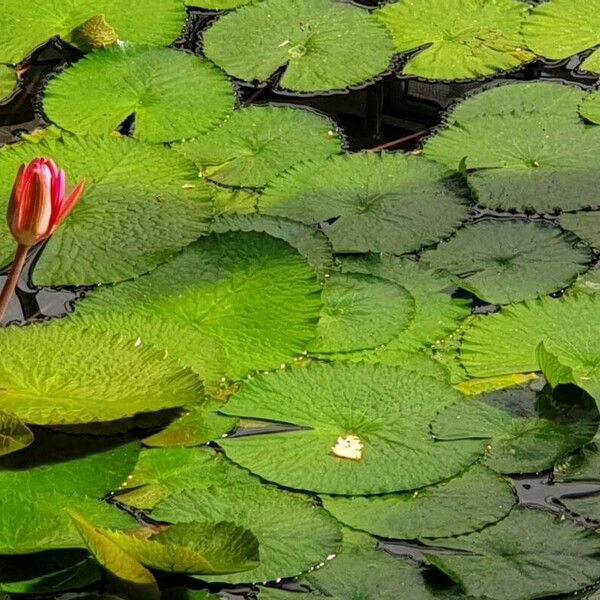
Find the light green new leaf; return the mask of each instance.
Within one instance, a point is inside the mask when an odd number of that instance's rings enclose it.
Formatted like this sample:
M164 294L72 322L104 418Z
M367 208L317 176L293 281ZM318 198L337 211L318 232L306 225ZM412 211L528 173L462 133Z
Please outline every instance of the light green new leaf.
M435 249L422 254L422 260L433 269L444 269L455 275L457 285L472 292L482 300L497 304L506 304L547 294L565 287L581 273L587 270L590 257L588 250L575 247L573 242L558 229L548 224L514 220L516 221L484 221L462 228L449 241L440 243Z
M30 445L34 439L33 433L19 418L12 414L4 412L0 412L0 456L12 453L23 449Z
M113 131L130 115L135 115L133 136L141 140L151 142L164 142L178 140L203 133L220 123L233 108L235 96L227 77L203 58L173 49L128 44L123 46L113 46L96 51L50 80L44 91L43 109L48 119L65 129L76 134L107 134Z
M487 468L476 465L454 478L444 482L412 492L377 496L359 497L326 496L322 498L325 507L336 519L353 528L363 530L380 537L406 539L455 536L480 529L503 518L510 510L516 501L510 483Z
M341 141L334 122L312 111L293 106L257 105L237 110L217 128L193 141L181 144L177 148L197 165L202 176L221 185L244 187L262 187L278 174L299 162L311 159L318 160L340 152Z
M259 200L259 213L283 217L309 224L315 224L336 219L333 223L323 225L323 229L337 253L373 252L386 252L398 254L414 251L451 234L468 215L464 190L457 180L448 177L446 169L420 157L398 153L357 153L338 156L319 162L308 162L296 166L272 180Z
M184 491L170 496L159 504L153 512L154 518L173 523L187 523L204 520L227 520L252 531L258 540L260 551L260 566L248 572L233 575L201 576L202 580L232 583L254 583L296 576L319 563L336 550L341 540L337 523L324 509L316 507L310 497L295 494L257 483L252 483L245 485L220 485L204 489Z
M223 377L236 381L252 370L267 370L288 362L304 350L315 334L320 307L319 289L314 272L294 249L284 242L259 233L229 233L202 238L169 263L158 268L146 277L111 288L104 288L90 294L81 302L73 318L80 326L115 332L168 351L170 355L199 373L209 389L217 389Z
M203 35L203 49L207 57L237 79L266 81L273 73L285 68L278 85L282 88L302 92L312 92L346 88L373 78L387 69L394 53L394 48L388 33L366 9L330 0L266 0L241 8L218 19ZM231 44L231 39L244 39L244 44Z
M263 478L287 487L344 495L383 493L417 488L443 480L463 470L483 453L483 443L475 441L451 443L434 441L430 434L429 423L440 410L461 398L447 383L400 368L369 364L339 362L330 364L314 364L306 368L299 367L259 376L244 384L222 410L227 414L292 424L301 429L228 438L218 441L230 459ZM354 437L361 453L360 457L346 458L334 449L347 437Z
M520 30L524 17L529 9L528 4L514 0L494 0L490 2L478 0L446 0L442 3L437 0L422 0L415 2L408 0L400 0L385 5L376 12L378 19L389 29L397 50L403 52L419 50L412 54L402 69L403 73L431 79L470 79L494 74L499 71L512 69L535 57L526 49Z
M69 216L47 243L33 273L34 283L40 285L77 285L117 282L146 272L172 257L175 253L207 231L207 223L211 215L211 202L207 187L198 177L193 164L174 151L149 145L127 138L101 138L84 136L7 146L0 151L0 210L5 210L16 173L21 164L41 155L53 159L66 171L70 187L80 180L87 181L84 193ZM6 265L14 254L14 243L5 224L0 231L0 262Z

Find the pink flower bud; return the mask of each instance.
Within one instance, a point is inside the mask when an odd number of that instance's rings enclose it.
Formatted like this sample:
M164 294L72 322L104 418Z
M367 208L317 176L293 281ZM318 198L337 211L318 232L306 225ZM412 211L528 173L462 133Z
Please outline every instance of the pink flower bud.
M28 247L48 238L67 216L83 192L84 181L80 181L69 195L65 197L66 185L66 177L64 171L58 168L54 161L39 156L26 165L21 166L15 180L8 208L7 217L9 227L13 236L18 243Z

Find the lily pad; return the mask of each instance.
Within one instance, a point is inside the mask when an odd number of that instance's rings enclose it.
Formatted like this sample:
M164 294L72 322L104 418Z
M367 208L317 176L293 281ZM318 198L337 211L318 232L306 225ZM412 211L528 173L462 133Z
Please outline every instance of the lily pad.
M297 425L297 430L229 438L218 441L230 459L263 478L288 487L327 493L348 495L381 493L418 488L451 477L475 461L484 452L481 442L434 442L429 430L429 423L438 411L460 399L460 395L444 382L395 367L340 362L329 364L316 364L259 376L244 384L222 410L227 414ZM336 449L347 437L355 441L360 456L345 459Z
M563 354L570 356L582 367L594 368L598 363L597 347L600 328L600 296L589 294L566 295L559 299L545 298L504 307L499 313L477 317L465 331L460 353L462 363L472 377L491 377L505 374L534 371L539 369L536 350L541 341L548 351L559 356Z
M409 57L401 72L430 79L470 79L492 75L498 72L513 69L534 58L534 54L526 49L521 32L521 25L530 6L515 0L496 0L492 2L481 2L477 0L451 0L441 3L436 0L425 0L417 3L404 0L387 4L376 12L377 17L389 30L397 50L402 52L418 50Z
M442 483L413 492L376 496L347 498L330 496L322 498L325 507L336 519L353 528L362 530L381 537L403 539L411 539L454 536L478 530L503 518L511 509L516 501L510 483L487 468L476 465L454 478Z
M67 41L71 41L73 31L93 17L103 15L107 23L115 30L119 39L134 42L142 42L167 46L178 37L186 20L185 6L181 0L149 0L143 4L132 4L127 0L64 0L57 4L43 0L24 3L19 0L5 0L0 18L0 62L15 64L19 62L36 48L54 36L59 36Z
M18 418L14 415L0 411L0 456L24 449L32 443L34 438L33 434L29 428Z
M16 87L18 81L17 76L15 70L8 65L0 64L0 101L5 99L12 94Z
M594 495L579 497L561 496L560 501L568 510L572 512L594 521L600 522L600 494L594 494Z
M524 473L537 472L552 467L557 459L588 443L594 436L598 427L598 413L585 406L579 407L574 404L563 410L548 403L540 402L539 415L521 416L509 405L498 405L498 400L511 401L514 394L509 390L492 396L497 402L485 401L486 397L465 399L440 412L432 423L432 431L437 440L487 440L485 465L500 473ZM535 394L525 390L525 401L533 395L529 403L532 408Z
M580 481L600 481L600 456L599 445L600 439L596 436L593 441L576 452L562 459L555 464L553 476L555 481L563 482Z
M412 321L414 303L409 293L403 288L395 283L369 275L334 273L325 280L322 296L323 306L317 330L318 340L310 346L311 352L320 354L344 352L372 348L390 341Z
M564 235L559 228L547 224L516 221L484 221L463 228L449 241L440 243L435 249L424 253L421 259L433 268L446 270L456 276L457 285L472 292L484 301L497 304L504 304L538 297L565 287L581 273L587 269L590 256L587 250L575 247L573 241Z
M190 370L182 368L176 361L159 351L99 332L87 331L58 322L21 328L13 327L0 331L0 409L14 414L26 423L41 424L71 424L115 420L141 413L155 411L197 402L203 398L203 389L200 381Z
M118 333L168 351L170 355L200 373L209 389L217 389L222 377L234 380L244 377L249 371L271 369L291 360L302 351L314 336L320 308L319 288L313 271L293 248L280 240L259 233L237 234L230 233L201 239L169 263L158 268L146 277L111 288L101 289L89 295L78 306L78 311L72 318L82 326Z
M241 8L218 19L203 35L203 49L207 57L237 79L266 81L274 72L284 69L278 84L282 88L299 92L312 92L346 88L371 79L388 69L395 49L387 32L367 10L358 7L325 0L265 0ZM239 44L230 44L231 39L244 40Z
M198 166L203 177L221 185L243 187L263 187L271 179L296 163L310 159L319 160L340 152L341 141L334 122L310 110L290 106L258 105L237 110L217 128L195 140L181 144L178 148Z
M514 84L489 89L467 99L448 115L447 126L428 139L423 148L426 157L442 163L455 170L469 169L468 181L479 203L492 208L517 210L527 212L551 212L558 209L573 210L599 205L597 190L599 181L600 128L587 126L577 113L577 105L573 104L571 116L566 116L566 108L573 102L575 94L562 84L538 82ZM532 99L544 94L544 108L536 113L531 111ZM581 100L584 95L583 91L577 90ZM535 93L531 92L532 87L540 88Z
M267 187L259 202L259 212L311 224L333 221L322 228L338 253L373 252L386 252L398 254L414 251L451 234L469 214L464 191L458 180L447 177L446 169L420 157L401 153L355 153L330 158L326 161L304 163L275 178Z
M205 184L198 180L193 164L175 152L159 147L155 147L127 138L66 137L62 140L53 140L9 146L0 150L0 199L7 204L15 175L20 165L39 155L54 159L65 170L71 184L85 178L86 190L65 222L55 233L45 247L33 275L34 283L39 285L84 284L111 283L145 273L168 259L207 230L207 222L211 215L210 197ZM0 262L5 265L13 258L14 242L4 224L0 240Z
M237 8L260 0L186 0L186 4L190 6L213 10L227 10Z
M560 221L561 227L576 234L580 238L591 246L596 248L600 248L600 212L581 212L561 214Z
M154 518L173 523L189 523L196 520L228 520L248 529L254 533L259 543L261 565L254 570L234 575L202 576L202 580L232 583L254 583L296 576L324 560L326 556L337 549L341 536L336 522L324 509L315 507L311 498L256 483L245 485L216 486L197 490L190 490L175 494L162 501L153 512Z
M227 77L203 58L178 50L142 45L113 46L94 52L53 78L45 88L43 105L47 118L63 128L77 134L107 134L113 131L130 115L135 114L134 136L147 142L164 142L177 140L200 134L216 126L233 108L235 96Z
M552 0L552 3L545 3L534 7L523 25L523 31L526 43L536 54L552 59L562 59L598 45L600 41L598 30L600 23L597 16L600 5L597 0L592 0L588 3L584 0ZM595 52L583 62L581 69L597 72L598 54Z
M495 600L526 600L576 591L592 584L600 577L600 565L597 559L600 548L600 536L567 519L563 520L546 512L525 508L515 508L508 517L478 532L451 539L438 540L443 546L458 550L461 554L427 554L428 560L459 584L468 596L489 598Z

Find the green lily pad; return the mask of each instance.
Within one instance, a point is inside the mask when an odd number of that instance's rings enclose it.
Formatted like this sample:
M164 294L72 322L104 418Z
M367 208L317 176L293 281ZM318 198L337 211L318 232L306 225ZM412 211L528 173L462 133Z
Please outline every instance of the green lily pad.
M591 269L579 277L572 285L569 290L569 294L597 294L600 290L600 269L597 267Z
M562 233L560 229L548 224L516 221L484 221L460 229L453 238L446 242L442 242L433 250L423 253L422 260L434 269L444 269L456 276L457 285L472 292L482 300L497 304L504 304L538 297L565 287L581 273L587 270L590 257L588 250L575 247L572 241Z
M254 232L263 232L273 237L284 240L298 251L316 271L320 276L333 268L333 261L331 244L325 235L316 227L278 217L273 217L257 214L225 214L214 219L210 229L216 233L224 233L232 231Z
M563 520L549 513L527 508L515 508L508 517L478 532L451 539L438 540L443 546L461 551L461 554L427 554L428 560L459 584L467 595L498 600L526 600L576 591L592 584L600 577L600 564L597 559L600 548L600 536L593 531L587 530L569 520Z
M14 415L8 413L0 412L0 456L18 451L23 449L30 445L34 439L33 433L21 420Z
M394 47L387 32L367 10L327 0L265 0L241 8L218 19L203 35L203 49L207 57L237 79L265 81L283 67L284 71L278 83L281 88L301 92L312 92L346 88L371 79L387 70L394 53ZM231 39L244 39L244 44L230 44Z
M102 574L101 570L95 561L87 552L79 550L65 550L61 551L49 551L27 555L26 560L22 555L7 556L0 556L0 590L15 594L29 594L54 593L87 587L100 579Z
M399 254L416 250L451 234L467 216L468 208L459 181L446 177L447 169L419 157L400 153L356 153L334 157L318 163L308 162L294 167L271 182L259 200L259 213L283 217L309 224L315 224L336 219L333 223L322 227L337 253L371 252L387 252Z
M402 286L410 293L415 305L413 318L408 326L382 348L371 351L356 353L354 357L371 362L401 365L405 363L407 355L426 349L438 342L457 328L460 322L470 314L470 300L453 297L454 288L449 274L434 271L421 262L387 255L375 256L371 255L359 258L347 258L342 261L341 266L343 272L367 273L394 282Z
M172 525L166 529L148 537L120 532L103 529L98 530L123 550L145 566L162 571L191 574L225 574L256 569L259 564L259 550L257 538L247 529L225 522L214 523L204 522L194 522L186 524Z
M456 170L469 169L468 182L480 204L493 208L543 213L558 210L575 210L599 205L597 188L600 181L598 156L600 152L600 128L587 126L578 114L575 98L577 93L582 100L584 91L573 92L563 84L542 82L513 84L489 89L467 99L448 115L447 126L428 139L423 148L423 155ZM536 112L532 111L533 99L542 95L545 108ZM573 112L567 117L566 108L572 104Z
M141 413L190 404L203 399L203 390L200 380L189 370L185 369L162 352L96 331L84 331L79 328L57 322L21 328L13 327L0 331L0 409L14 414L26 423L41 424L71 424L115 420Z
M192 164L175 152L125 138L68 137L63 140L53 140L9 146L0 150L0 199L7 204L15 175L20 165L39 155L54 159L66 172L71 185L82 179L86 179L86 189L70 215L47 243L34 271L33 280L38 285L78 285L116 282L147 272L168 259L207 230L207 222L211 214L210 197L205 184L199 180ZM12 258L15 243L4 224L0 239L0 263L7 264Z
M363 497L323 497L324 507L338 520L349 526L381 537L407 539L455 536L480 529L503 518L511 509L516 501L510 483L487 468L476 465L454 478L439 484L408 493Z
M227 10L237 8L260 0L186 0L186 4L190 6L213 10Z
M600 439L596 436L593 441L576 452L560 460L555 464L553 475L555 481L563 482L582 481L596 481L600 480L600 449L599 445Z
M596 494L590 496L578 497L561 497L560 502L570 511L591 520L600 522L600 495Z
M597 91L593 91L583 97L580 107L580 113L582 117L595 124L600 124L600 95ZM599 59L600 61L600 53L595 52ZM598 70L600 73L600 64Z
M231 216L252 215L256 213L258 200L261 191L256 189L234 188L228 188L219 186L210 182L209 188L213 201L213 217L217 219Z
M118 495L121 501L138 508L152 508L160 501L170 495L191 489L203 489L212 485L225 487L240 483L247 483L253 479L243 470L230 463L212 449L204 448L164 448L162 449L145 449L140 453L138 462L123 485L122 490L131 489L128 493Z
M113 46L94 52L50 80L44 91L43 108L47 118L64 129L77 134L107 134L113 131L131 114L135 114L134 136L146 142L164 142L178 140L200 134L216 126L233 108L235 96L227 77L203 58L173 49L128 44L123 46Z
M552 0L552 2L533 7L523 26L524 38L529 48L539 55L552 59L562 59L598 45L600 41L598 30L600 23L597 10L600 6L596 0L589 2L582 0ZM595 52L583 62L582 69L597 72L596 65L599 56Z
M334 273L325 280L322 296L323 307L317 330L318 340L310 346L311 352L320 354L352 351L375 347L391 340L397 334L408 326L412 319L414 303L409 293L403 288L395 283L369 275L357 274L342 274Z
M232 583L254 583L296 576L324 560L328 554L336 550L341 540L337 523L324 509L315 507L311 498L255 483L245 485L216 486L204 489L184 491L170 496L159 504L153 512L153 518L173 523L186 523L205 520L225 520L251 530L259 541L261 566L248 572L230 575L202 576L202 580Z
M0 64L0 101L10 96L17 86L18 80L16 73L14 69L8 65Z
M82 326L114 332L166 350L171 355L200 374L209 389L216 389L223 377L235 380L244 377L249 371L271 369L291 360L302 351L314 336L320 308L319 288L313 271L293 248L280 240L258 233L230 233L204 238L188 247L175 259L143 278L89 294L78 306L78 310L72 318Z
M181 0L149 0L143 4L132 4L127 0L64 0L57 4L43 0L24 3L19 0L5 0L0 18L0 62L15 64L19 62L36 48L54 36L58 36L71 43L73 31L93 17L103 15L107 23L115 30L119 39L134 42L142 42L167 46L178 37L186 20L185 6Z
M230 459L263 478L288 487L333 494L358 495L413 489L441 481L463 470L483 453L483 444L479 442L434 442L429 430L429 423L439 411L461 398L448 384L429 377L418 376L412 371L380 365L338 362L290 369L257 377L244 384L222 410L227 414L292 424L302 429L271 434L265 433L219 440ZM361 445L359 457L347 458L334 451L348 435Z
M198 166L203 177L221 185L243 187L262 187L279 173L299 162L311 159L319 160L340 152L341 141L334 122L310 110L288 106L266 105L256 105L237 110L217 128L195 140L181 144L178 149Z
M571 366L585 368L597 368L598 360L597 352L600 317L600 298L595 294L567 295L559 299L545 298L504 307L499 313L477 317L465 331L460 353L462 363L472 377L490 377L513 373L534 371L539 369L536 350L540 342L544 342L547 351L558 356L570 356Z
M441 3L434 0L425 0L417 3L402 0L387 4L376 12L377 17L389 30L397 50L403 52L419 50L412 54L402 69L402 73L432 79L472 79L515 68L525 62L534 58L534 54L526 49L521 32L521 25L529 8L527 4L513 0L497 0L485 3L475 0L451 0Z
M560 216L560 224L563 229L573 232L580 238L591 246L596 248L600 248L600 212L583 212L565 213Z
M484 396L480 399L466 398L442 411L432 422L432 433L439 440L487 440L485 465L500 473L524 473L537 472L552 467L557 459L588 443L594 436L598 427L598 414L585 405L580 407L572 403L566 408L550 403L544 398L536 399L534 393L527 390L516 394L518 413L510 403L514 401L516 395L510 390L491 395L493 403ZM523 415L520 402L533 408L533 400L540 402L539 414Z

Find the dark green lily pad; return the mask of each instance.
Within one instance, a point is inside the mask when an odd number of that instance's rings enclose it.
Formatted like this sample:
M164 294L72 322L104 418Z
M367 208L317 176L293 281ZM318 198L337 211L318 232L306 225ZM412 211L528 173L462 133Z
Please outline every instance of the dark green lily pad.
M565 213L561 215L560 220L561 227L576 234L581 239L593 247L600 248L600 212L583 212Z
M39 155L54 159L66 171L71 186L82 178L86 180L86 188L82 197L66 220L47 243L34 271L33 280L38 285L85 284L109 283L126 279L146 272L172 257L179 250L207 231L207 222L211 214L210 197L205 184L198 180L193 164L177 153L160 147L155 147L127 138L66 137L62 140L51 140L5 147L0 152L0 199L7 204L15 175L20 165ZM4 224L0 239L0 263L7 264L12 258L15 244Z
M336 253L368 252L387 252L399 254L416 250L451 234L467 216L468 212L464 191L458 181L447 177L447 169L419 157L401 153L355 153L330 158L326 161L304 163L275 178L268 186L259 201L259 213L283 217L309 224L336 220L322 227Z
M314 364L307 368L300 367L256 377L244 384L222 410L228 414L297 425L299 430L226 438L219 442L230 459L263 478L287 487L344 495L381 493L418 488L451 477L475 461L483 452L484 445L479 442L434 442L429 430L429 423L439 411L461 398L449 384L396 367L339 362L330 364ZM338 448L348 436L362 446L359 458L343 458Z
M397 50L403 52L419 50L412 54L402 69L403 73L431 79L471 79L495 74L499 71L512 69L533 58L533 54L526 49L521 32L521 27L524 17L529 9L528 5L514 0L497 0L485 3L474 0L447 0L443 4L435 0L424 0L417 3L400 1L387 4L376 12L377 17L390 31Z
M562 496L559 501L570 511L591 520L600 522L600 494L595 494L590 496L578 497Z
M164 142L178 140L200 134L216 126L233 108L235 96L227 77L203 58L176 50L143 45L112 46L92 53L51 80L45 89L43 105L47 117L62 128L77 134L107 134L113 131L131 114L135 114L134 136L147 142Z
M555 464L553 476L555 481L565 482L578 481L600 481L600 455L599 446L600 438L595 437L593 441L576 452L560 460Z
M569 520L565 520L546 512L525 508L516 508L503 520L480 531L452 539L436 540L443 546L461 551L461 554L427 554L428 560L459 584L469 596L489 598L495 600L526 600L576 591L592 584L600 577L600 564L597 559L600 551L600 536L593 531L587 530Z
M114 29L120 40L148 43L167 46L178 37L186 20L185 6L181 0L149 0L141 4L133 4L127 0L68 0L55 4L39 1L24 3L19 0L5 0L0 17L0 62L16 64L33 50L54 36L59 36L69 42L73 42L73 31L93 17L103 15L108 25Z
M160 351L96 331L84 331L70 324L65 326L60 322L20 328L13 327L0 330L0 409L15 415L28 424L72 424L115 420L145 412L150 412L194 403L203 400L203 387L197 376Z
M409 293L402 287L393 282L372 276L360 274L341 274L335 273L325 279L322 296L323 306L317 330L317 341L309 347L311 352L319 354L347 352L371 348L390 341L413 320L414 303Z
M565 287L581 273L587 270L590 257L588 250L575 247L573 241L564 235L559 228L547 224L513 220L515 221L484 221L462 228L449 241L440 243L435 249L424 253L421 259L434 269L444 269L456 276L457 285L472 292L481 299L491 303L504 304L538 297Z
M465 331L460 353L462 363L472 377L491 377L504 374L534 371L540 369L536 353L537 346L543 341L547 351L555 355L567 357L571 366L592 373L598 368L598 342L600 329L600 297L594 294L566 295L559 299L545 298L504 307L498 314L477 317Z
M373 78L387 69L394 53L394 47L387 32L368 11L357 7L327 0L266 0L240 8L218 20L203 34L203 49L207 57L237 79L265 81L281 68L285 70L278 83L281 88L302 92L311 92L345 88ZM245 40L240 44L230 44L231 39Z
M480 529L503 518L511 509L516 501L510 483L487 468L476 465L454 478L442 483L411 492L378 496L356 497L327 496L322 498L326 509L338 520L349 526L381 537L403 539L411 539L454 536Z
M81 326L114 332L168 351L174 357L200 374L209 390L218 388L222 378L240 379L250 371L275 368L301 354L315 334L320 308L319 288L313 271L296 251L284 242L259 233L230 233L202 238L169 263L158 268L146 277L111 288L101 289L89 295L78 306L78 310L72 318Z
M221 185L244 187L263 187L271 179L296 163L311 159L318 160L340 152L341 141L334 122L312 111L291 106L257 105L237 110L217 128L195 140L181 144L178 149L197 164L202 176Z
M479 203L492 208L511 209L528 212L551 212L558 209L571 210L599 206L597 191L600 180L600 128L590 127L578 116L578 103L574 102L578 93L580 102L585 92L557 83L538 82L512 84L487 90L469 98L455 108L448 116L446 127L427 140L422 151L426 157L440 162L455 170L469 169L468 181ZM544 108L538 111L533 110L533 99L541 97ZM572 105L572 113L568 116L565 109Z
M336 550L341 541L340 533L336 522L324 509L315 507L311 498L255 483L244 485L221 485L204 489L184 491L170 496L159 504L152 513L155 518L172 523L187 523L197 520L228 520L254 532L259 543L261 564L257 569L233 575L202 576L202 580L232 583L254 583L295 576L309 569L325 559L327 555Z

